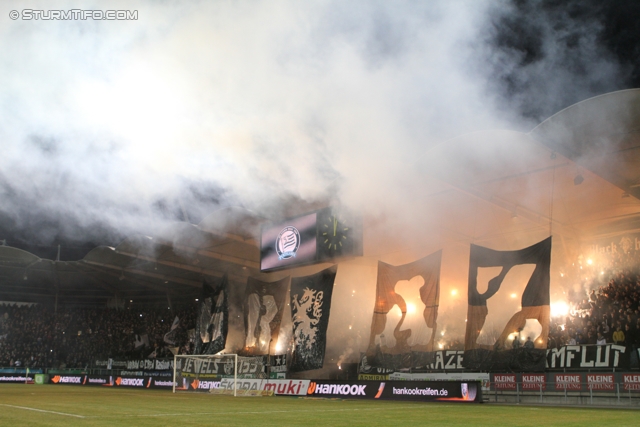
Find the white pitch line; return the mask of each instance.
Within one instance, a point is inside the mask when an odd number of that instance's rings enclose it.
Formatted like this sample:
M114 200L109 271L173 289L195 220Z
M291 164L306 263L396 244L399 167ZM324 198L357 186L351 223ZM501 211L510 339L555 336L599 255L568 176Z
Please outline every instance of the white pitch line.
M53 411L40 409L27 407L13 405L5 404L0 404L0 406L4 406L14 408L28 410L39 412L55 414L60 415L73 417L80 418L86 418L85 416Z
M317 410L308 411L306 410L284 410L262 411L244 411L222 412L207 412L173 413L145 414L128 414L104 416L87 416L91 418L122 417L162 417L183 416L206 415L231 415L254 414L292 413L314 413L333 412L356 411L364 410L368 411L383 410L383 408L351 408L347 409L339 409ZM407 406L394 408L392 409L402 409L415 408L415 406Z

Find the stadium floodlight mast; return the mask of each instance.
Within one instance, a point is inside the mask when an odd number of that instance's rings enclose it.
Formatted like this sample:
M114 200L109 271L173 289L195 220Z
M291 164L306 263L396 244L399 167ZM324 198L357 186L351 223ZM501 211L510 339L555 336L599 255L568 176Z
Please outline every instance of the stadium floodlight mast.
M172 390L174 394L176 390L183 391L189 391L189 383L187 379L197 386L191 391L198 391L198 385L203 377L206 381L212 374L218 379L223 376L227 378L233 376L233 395L237 397L238 354L219 354L213 355L174 355L173 374L173 381ZM187 376L182 375L187 373Z

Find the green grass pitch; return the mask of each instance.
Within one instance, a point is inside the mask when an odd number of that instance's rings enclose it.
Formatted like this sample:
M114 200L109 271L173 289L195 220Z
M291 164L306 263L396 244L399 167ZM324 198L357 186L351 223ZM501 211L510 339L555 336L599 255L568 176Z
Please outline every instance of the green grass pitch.
M578 426L603 425L620 427L640 425L640 410L615 408L609 409L552 407L506 406L491 404L462 404L317 399L286 397L233 397L207 394L185 393L174 394L161 390L43 385L1 384L0 389L0 426L154 426L336 426L491 426Z

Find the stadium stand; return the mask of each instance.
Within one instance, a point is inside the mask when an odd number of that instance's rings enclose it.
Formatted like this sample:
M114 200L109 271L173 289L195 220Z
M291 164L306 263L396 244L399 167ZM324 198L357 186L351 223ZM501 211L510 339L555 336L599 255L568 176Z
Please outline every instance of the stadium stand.
M586 282L587 293L581 292L572 294L570 314L565 317L554 320L551 325L549 348L558 347L569 344L596 344L596 338L600 333L607 343L615 343L634 348L640 347L640 262L637 252L620 253L610 257L605 263L605 267L591 279Z
M188 308L172 313L166 309L147 309L143 311L106 309L60 309L56 314L49 308L38 305L0 305L0 367L25 367L84 368L97 359L118 358L147 358L151 354L155 357L173 357L169 347L178 347L178 351L186 352L188 343L187 331L194 328L196 309ZM164 341L164 336L170 329L175 315L181 320L173 337L175 344L171 345Z

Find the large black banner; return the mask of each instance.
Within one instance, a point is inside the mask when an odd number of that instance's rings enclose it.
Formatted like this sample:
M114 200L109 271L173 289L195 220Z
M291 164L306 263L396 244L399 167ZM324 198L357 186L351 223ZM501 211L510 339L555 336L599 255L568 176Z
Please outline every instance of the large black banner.
M221 279L217 280L213 283L209 283L205 278L203 281L203 287L199 310L198 319L196 325L196 342L194 354L215 354L221 351L225 348L228 329L228 279L226 273Z
M437 372L460 371L464 370L463 364L463 359L464 351L458 350L440 350L431 352L416 352L397 354L388 354L378 351L373 357L367 353L361 355L360 363L358 372L364 374L382 374L411 369L411 372L417 373L422 372Z
M590 369L604 371L610 371L616 369L637 369L637 364L633 362L633 348L612 344L604 345L575 345L543 350L520 348L514 350L496 351L478 349L467 351L445 350L425 353L415 352L408 354L402 354L392 355L379 352L373 357L362 353L358 373L365 374L382 375L405 370L411 367L413 373L426 372L440 372L463 371L468 365L479 366L481 371L506 372L536 372L560 370L565 371L582 371ZM471 362L467 361L468 356L473 358ZM540 369L541 363L547 369Z
M408 264L395 266L378 261L378 269L376 299L372 321L368 349L367 353L372 356L375 349L375 339L383 333L388 320L388 313L394 306L398 306L401 312L401 317L395 326L393 333L395 340L395 345L390 348L385 345L381 345L381 352L389 354L407 354L413 351L429 352L434 350L434 344L437 328L437 320L439 303L441 250L428 256ZM419 294L422 305L421 309L425 327L431 328L430 338L416 337L418 330L413 330L409 328L402 329L407 313L407 301L411 295L401 295L396 288L399 281L409 281L414 278L422 279L414 285L413 294ZM408 340L413 335L413 346L410 346Z
M332 267L313 275L291 279L291 311L293 327L294 348L292 359L291 371L296 372L322 368L326 345L326 336L329 319L333 287L338 267Z
M273 282L264 282L249 276L245 293L244 317L245 327L245 350L251 354L274 354L277 342L286 299L286 295L290 281L289 277Z
M545 362L546 350L540 349L519 348L517 349L496 351L483 349L477 349L469 350L464 352L463 365L466 368L480 371L509 372L521 372L525 371L536 372L544 372Z
M468 285L468 306L465 342L465 367L478 370L500 369L532 370L537 372L544 370L544 350L547 346L550 312L550 296L549 292L550 280L551 241L551 237L521 250L511 251L498 251L471 244ZM488 314L487 301L498 292L506 276L513 267L524 264L536 265L523 291L521 301L521 310L515 313L507 323L494 345L481 345L477 341ZM541 335L533 340L537 350L519 351L523 349L508 350L509 336L523 329L527 319L536 319L542 327ZM483 294L478 291L478 269L489 267L501 267L500 273L488 281L487 289Z

